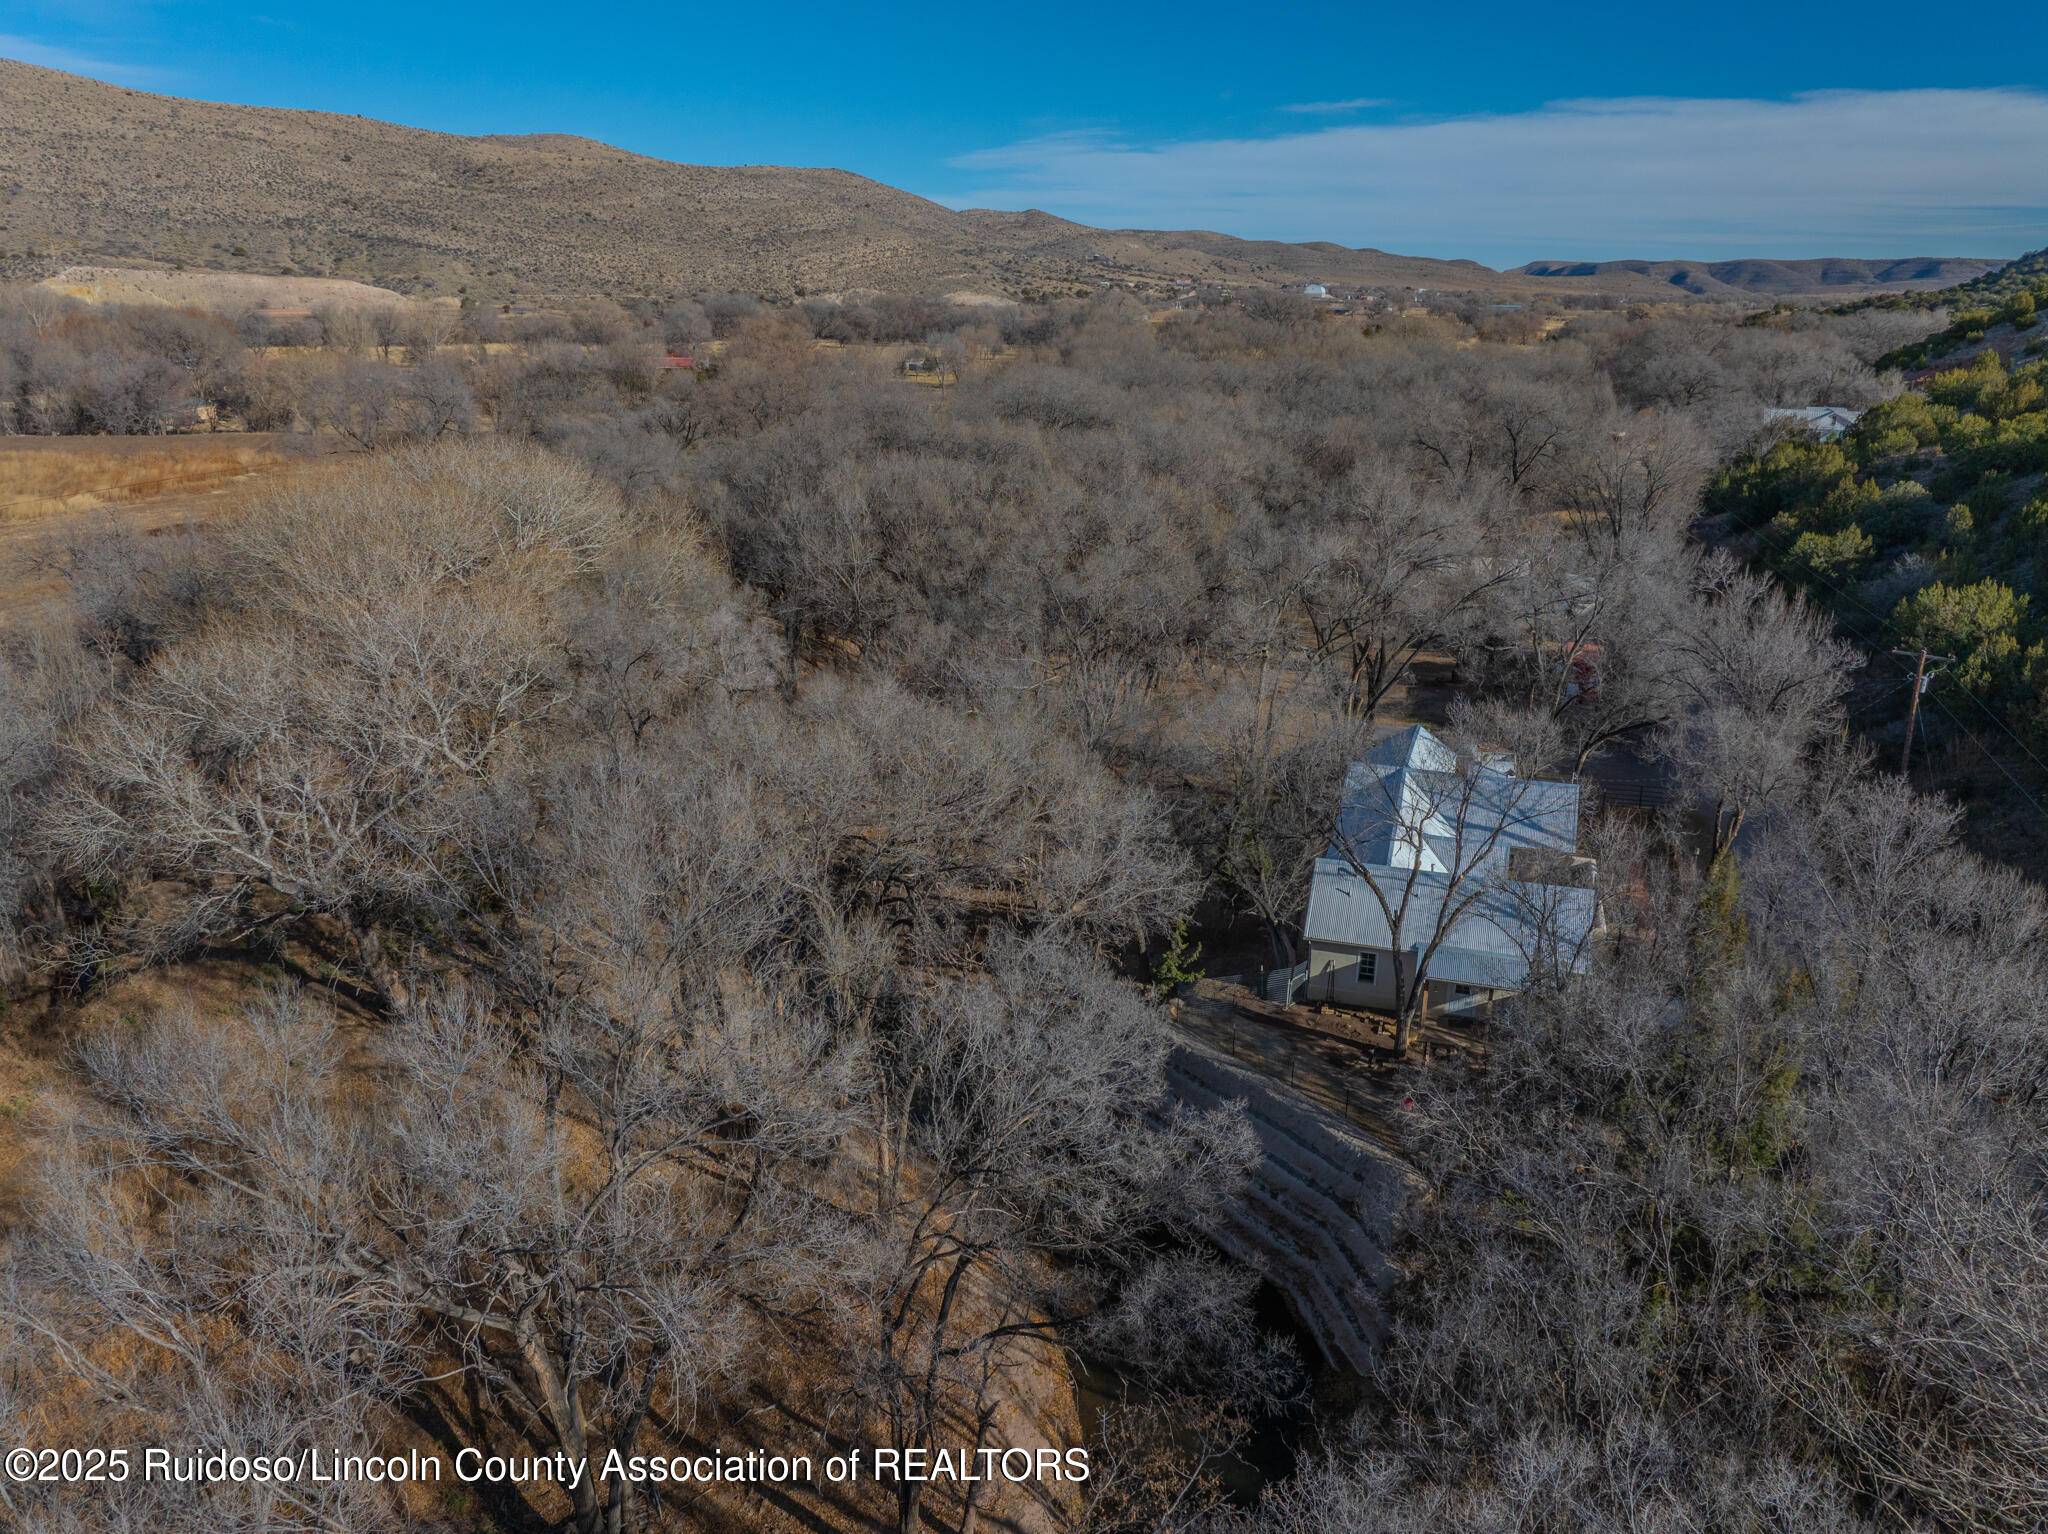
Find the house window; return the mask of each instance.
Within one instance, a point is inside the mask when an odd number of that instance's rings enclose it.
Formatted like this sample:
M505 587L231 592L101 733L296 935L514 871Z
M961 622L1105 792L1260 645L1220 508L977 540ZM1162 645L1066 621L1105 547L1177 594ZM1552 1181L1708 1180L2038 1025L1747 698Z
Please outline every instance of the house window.
M1472 988L1468 985L1460 984L1455 986L1455 995L1462 997L1472 995Z
M1370 952L1359 955L1358 968L1358 976L1360 985L1373 985L1376 981L1376 966L1377 954Z

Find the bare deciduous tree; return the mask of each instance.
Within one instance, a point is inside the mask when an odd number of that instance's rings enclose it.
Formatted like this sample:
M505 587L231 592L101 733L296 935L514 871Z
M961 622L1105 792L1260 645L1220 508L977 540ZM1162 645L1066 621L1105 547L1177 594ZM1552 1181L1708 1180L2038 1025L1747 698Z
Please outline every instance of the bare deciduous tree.
M1438 493L1379 476L1347 486L1300 550L1296 594L1301 614L1311 634L1316 664L1327 669L1331 687L1351 716L1370 719L1424 649L1450 642L1460 619L1473 612L1482 596L1506 578L1506 566L1485 556L1469 509Z
M1697 572L1705 600L1684 610L1688 623L1674 645L1674 666L1691 707L1664 731L1664 751L1713 802L1714 851L1717 858L1731 846L1750 812L1789 796L1802 780L1802 756L1836 721L1851 665L1850 650L1829 635L1826 622L1795 597L1788 599L1765 578L1739 571L1723 560L1709 560Z
M987 979L917 998L898 1028L882 1035L872 1271L854 1330L855 1384L899 1448L925 1448L959 1420L987 1432L989 1391L1027 1340L1054 1341L1096 1309L1115 1270L1139 1263L1147 1231L1191 1229L1257 1154L1247 1126L1228 1109L1204 1116L1164 1107L1165 1037L1154 1009L1105 975L1042 941L998 957ZM897 1487L899 1534L917 1530L925 1483L905 1479Z

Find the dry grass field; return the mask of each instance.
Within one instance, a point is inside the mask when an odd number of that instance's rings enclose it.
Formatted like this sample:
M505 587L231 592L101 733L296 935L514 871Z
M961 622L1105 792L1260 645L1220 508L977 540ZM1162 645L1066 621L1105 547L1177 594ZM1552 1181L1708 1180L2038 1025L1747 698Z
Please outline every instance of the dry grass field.
M93 303L159 303L231 315L253 308L290 311L326 308L393 309L406 305L404 296L390 290L337 278L268 276L225 272L169 271L99 266L68 267L40 284L55 291Z
M281 434L209 433L177 436L0 437L0 530L19 530L21 525L106 505L140 501L176 492L187 495L213 491L257 473L305 462L304 439Z
M0 632L44 621L59 609L65 585L59 562L44 556L63 545L122 532L151 536L204 527L233 512L243 499L283 474L316 471L335 445L282 434L226 433L163 437L0 438ZM6 1102L6 1082L0 1078L0 1110Z

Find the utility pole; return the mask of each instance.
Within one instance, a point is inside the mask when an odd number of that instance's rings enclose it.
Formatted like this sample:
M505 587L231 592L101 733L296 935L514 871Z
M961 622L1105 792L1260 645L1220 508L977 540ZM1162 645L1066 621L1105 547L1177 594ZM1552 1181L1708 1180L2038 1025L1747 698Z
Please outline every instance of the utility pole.
M1923 647L1917 651L1895 650L1890 653L1902 657L1913 656L1916 661L1914 683L1909 704L1909 712L1901 756L1901 774L1906 775L1909 768L1911 747L1917 722L1917 716L1921 697L1932 679L1926 669L1930 658L1944 665L1954 663L1956 658L1952 656L1933 656Z

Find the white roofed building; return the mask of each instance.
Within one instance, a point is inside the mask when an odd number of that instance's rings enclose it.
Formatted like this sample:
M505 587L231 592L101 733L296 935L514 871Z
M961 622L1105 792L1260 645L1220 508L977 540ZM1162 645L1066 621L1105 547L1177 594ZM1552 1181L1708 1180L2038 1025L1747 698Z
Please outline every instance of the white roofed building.
M1863 414L1861 410L1825 405L1767 408L1764 412L1765 422L1774 425L1787 424L1803 429L1825 440L1837 438L1854 426Z
M1310 957L1293 990L1300 998L1389 1011L1473 1011L1501 995L1528 988L1532 975L1584 968L1588 941L1600 924L1591 860L1577 856L1579 786L1519 777L1504 763L1456 753L1421 725L1388 736L1348 770L1337 824L1326 854L1316 862L1305 928Z

